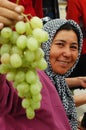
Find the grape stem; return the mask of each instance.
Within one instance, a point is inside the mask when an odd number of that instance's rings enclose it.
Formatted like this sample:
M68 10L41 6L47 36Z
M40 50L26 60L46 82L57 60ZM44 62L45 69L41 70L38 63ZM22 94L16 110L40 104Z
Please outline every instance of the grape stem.
M28 17L29 15L32 19L32 15L31 14L27 14L27 15L23 13L22 12L22 17L23 15L25 19L28 23L29 19L28 21ZM18 5L20 0L16 0L16 4Z
M16 0L16 4L18 5L20 0Z
M32 19L32 15L31 14L27 14L27 15L23 13L22 12L22 17L23 15L25 19L28 23L29 20L28 17L29 15ZM20 0L16 0L16 4L18 5Z
M29 20L28 17L29 15L32 19L32 15L30 14L26 14L22 13L22 17L23 15L25 19L28 23Z

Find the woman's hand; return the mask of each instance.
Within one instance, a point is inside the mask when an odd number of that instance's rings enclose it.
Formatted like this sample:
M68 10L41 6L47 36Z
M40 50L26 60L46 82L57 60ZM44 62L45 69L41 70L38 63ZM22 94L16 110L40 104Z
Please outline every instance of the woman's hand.
M24 16L23 18L22 14L24 11L24 7L22 6L20 6L7 0L0 0L0 29L1 29L5 26L9 26L14 25L17 21L24 20Z

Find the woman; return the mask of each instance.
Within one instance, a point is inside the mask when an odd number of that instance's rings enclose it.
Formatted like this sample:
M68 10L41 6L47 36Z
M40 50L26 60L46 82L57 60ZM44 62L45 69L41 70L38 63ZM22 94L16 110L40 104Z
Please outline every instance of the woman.
M36 115L34 119L32 120L27 119L25 114L25 110L21 107L21 103L22 99L18 97L17 93L13 87L11 83L6 80L5 75L0 74L0 126L1 130L17 130L15 129L22 130L72 130L77 130L77 118L75 106L71 93L66 83L65 82L65 77L69 75L77 63L80 56L81 49L82 45L82 35L81 31L79 27L75 22L70 20L68 21L64 19L63 20L59 19L55 19L45 24L43 29L47 31L49 34L49 40L45 43L43 44L43 48L45 52L45 57L48 62L48 68L44 71L37 70L41 82L43 87L41 92L42 94L42 98L41 105L40 109L36 111Z

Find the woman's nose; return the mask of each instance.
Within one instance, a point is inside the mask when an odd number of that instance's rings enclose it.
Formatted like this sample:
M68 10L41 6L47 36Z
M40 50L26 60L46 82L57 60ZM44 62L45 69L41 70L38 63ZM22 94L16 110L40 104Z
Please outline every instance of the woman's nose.
M68 47L64 48L64 50L63 55L67 57L70 57L71 55L71 51L69 47Z

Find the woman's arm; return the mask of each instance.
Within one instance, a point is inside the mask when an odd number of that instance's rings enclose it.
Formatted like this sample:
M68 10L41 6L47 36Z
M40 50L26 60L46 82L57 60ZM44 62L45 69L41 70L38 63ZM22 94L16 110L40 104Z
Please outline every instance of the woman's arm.
M86 88L86 77L76 77L72 78L66 78L66 81L69 87L71 88L75 87L73 88L77 87L76 88L79 86L83 86L81 87ZM81 105L86 104L86 93L82 94L76 95L73 96L75 104L76 104L76 108L77 107Z

